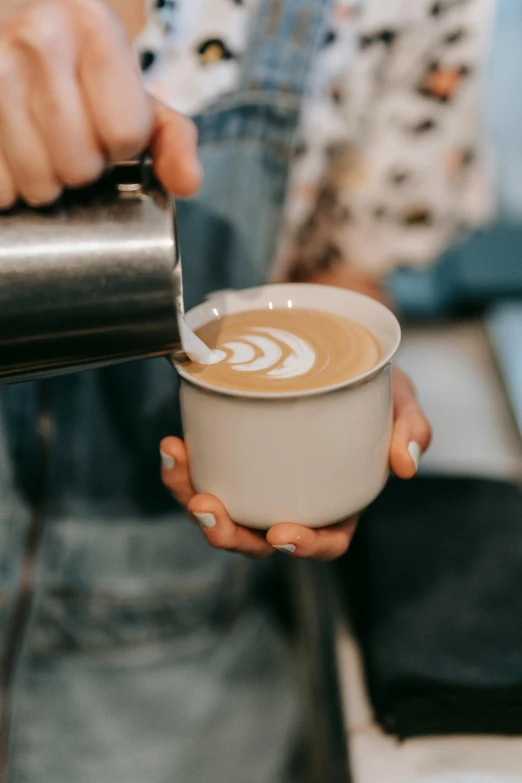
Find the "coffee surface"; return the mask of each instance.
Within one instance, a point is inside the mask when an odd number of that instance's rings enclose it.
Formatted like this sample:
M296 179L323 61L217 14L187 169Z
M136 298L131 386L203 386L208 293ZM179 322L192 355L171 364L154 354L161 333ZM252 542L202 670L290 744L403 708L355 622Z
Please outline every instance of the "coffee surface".
M380 353L377 341L367 329L356 322L334 314L308 309L256 310L227 315L200 328L195 333L214 351L213 364L205 365L187 361L183 368L192 375L213 386L224 389L250 392L277 393L318 389L352 379L372 369L379 362Z

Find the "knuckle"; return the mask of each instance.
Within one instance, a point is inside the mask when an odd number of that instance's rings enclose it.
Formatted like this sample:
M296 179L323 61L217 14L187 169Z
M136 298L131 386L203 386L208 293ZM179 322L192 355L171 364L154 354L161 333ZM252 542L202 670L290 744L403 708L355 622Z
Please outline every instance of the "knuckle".
M4 211L9 209L15 205L18 196L15 184L7 166L3 160L0 160L0 210Z
M166 489L167 489L172 493L174 493L174 489L172 483L172 476L168 475L165 469L161 466L160 473L161 480Z
M18 77L18 65L12 49L0 41L0 101L3 96L5 100L12 89L14 83Z
M65 16L61 7L56 3L48 3L40 6L36 5L18 16L11 29L11 41L17 47L29 52L42 60L55 58L65 38Z
M432 429L429 422L422 413L419 416L418 431L418 437L420 441L419 445L423 445L431 440L432 434Z
M85 0L75 0L78 7L78 17L80 21L83 36L86 42L94 40L99 40L101 36L106 37L108 32L113 41L126 42L123 26L119 22L106 3L99 0L90 0L86 3Z
M140 124L135 123L134 127L122 127L114 128L109 134L107 141L107 145L110 155L113 160L126 160L134 157L140 154L147 145L149 133L149 128L144 123Z
M83 160L79 160L64 170L61 175L62 180L65 186L71 188L77 188L94 182L99 178L103 171L104 163L101 156L89 156Z
M234 550L233 544L230 540L221 538L218 536L210 534L206 531L204 531L208 542L212 548L217 549L222 551L233 552Z
M21 190L22 197L29 206L36 207L42 207L50 205L56 201L57 201L61 194L61 188L54 184L43 185L43 184L36 187L27 187Z
M0 211L6 211L12 208L15 204L17 200L17 195L14 189L6 190L0 188Z
M165 487L170 493L175 501L180 502L180 496L177 488L174 483L163 478L162 480Z
M431 425L427 422L426 421L425 428L425 436L426 448L429 446L432 440L433 436L433 430Z
M89 3L84 0L75 0L76 6L82 22L90 31L96 32L109 24L114 24L114 17L110 11L108 6L100 0L89 0Z
M213 549L220 550L222 551L226 549L224 546L219 543L214 539L208 536L204 530L204 534L208 543Z
M181 136L182 133L187 142L197 147L199 140L199 131L197 126L190 117L176 111L176 117L178 124L178 129Z

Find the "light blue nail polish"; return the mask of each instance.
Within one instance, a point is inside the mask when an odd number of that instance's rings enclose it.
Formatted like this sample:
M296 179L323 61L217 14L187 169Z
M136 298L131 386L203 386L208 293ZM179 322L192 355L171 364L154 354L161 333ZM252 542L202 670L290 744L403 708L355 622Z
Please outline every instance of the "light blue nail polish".
M172 470L175 466L175 459L171 456L162 452L160 452L161 460L163 467L168 470Z
M293 544L289 544L287 545L274 546L274 548L280 552L287 554L291 554L295 552L297 547Z
M421 452L419 444L413 441L408 444L408 452L415 466L415 470L418 470L421 454Z
M212 514L208 513L194 513L194 516L198 522L203 528L208 530L214 528L216 524L216 519Z

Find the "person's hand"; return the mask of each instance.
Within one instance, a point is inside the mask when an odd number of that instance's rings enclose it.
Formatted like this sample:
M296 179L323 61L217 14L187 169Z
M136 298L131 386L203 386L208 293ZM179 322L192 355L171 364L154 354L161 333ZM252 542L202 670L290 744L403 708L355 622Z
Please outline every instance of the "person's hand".
M144 88L136 58L123 28L101 0L43 0L14 12L0 14L0 209L8 209L20 198L34 206L43 206L56 200L64 188L81 186L96 180L108 162L133 159L148 148L152 153L156 172L166 188L175 195L185 197L195 194L201 182L201 171L197 157L197 130L191 121L154 100Z
M269 556L277 549L295 557L329 560L339 557L348 549L357 524L357 518L352 518L330 527L316 530L287 522L274 525L266 534L246 528L232 521L222 503L215 497L196 493L191 482L186 448L182 440L170 437L161 441L162 477L165 485L179 502L186 508L191 519L199 524L209 544L214 547L261 558ZM399 478L408 479L416 474L420 457L428 446L431 438L430 426L420 407L411 383L406 375L394 367L394 422L393 437L390 452L390 466Z

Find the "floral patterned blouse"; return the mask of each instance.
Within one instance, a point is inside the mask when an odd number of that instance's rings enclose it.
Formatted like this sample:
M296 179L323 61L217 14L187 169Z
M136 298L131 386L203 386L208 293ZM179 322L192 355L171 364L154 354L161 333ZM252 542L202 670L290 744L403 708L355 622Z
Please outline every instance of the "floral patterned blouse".
M290 184L285 226L273 275L276 279L301 279L311 272L344 262L379 276L399 266L422 266L433 262L459 234L486 222L491 216L487 139L483 124L483 74L495 0L336 0L329 28L318 54L304 105ZM149 22L135 43L149 88L159 99L190 115L236 88L258 0L149 0Z

